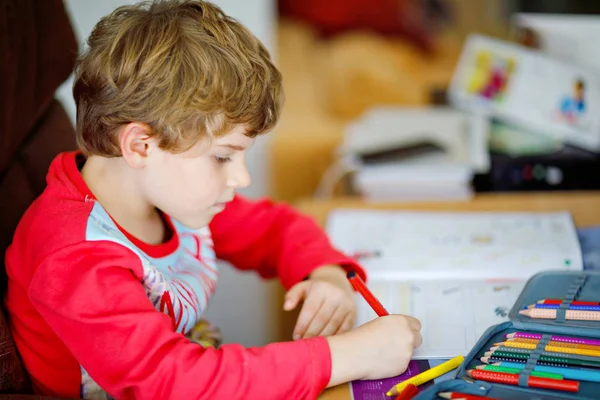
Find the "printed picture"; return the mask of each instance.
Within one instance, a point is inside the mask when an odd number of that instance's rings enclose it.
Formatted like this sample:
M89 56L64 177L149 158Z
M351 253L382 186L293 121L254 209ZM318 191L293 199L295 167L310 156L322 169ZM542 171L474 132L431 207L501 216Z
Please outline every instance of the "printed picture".
M516 66L516 62L514 58L497 55L487 50L475 52L474 71L468 80L466 89L468 93L473 94L490 101L501 102L505 96L511 77L514 73Z
M576 125L580 119L585 113L586 109L585 92L585 84L583 80L577 77L571 86L571 92L566 94L560 101L559 110L560 117L572 125Z

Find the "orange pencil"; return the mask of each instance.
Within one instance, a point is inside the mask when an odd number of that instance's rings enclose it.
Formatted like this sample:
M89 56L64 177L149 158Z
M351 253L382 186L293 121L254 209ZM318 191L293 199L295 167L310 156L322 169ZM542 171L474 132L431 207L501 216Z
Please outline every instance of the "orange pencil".
M560 342L550 340L547 345L559 347L566 347L570 348L591 350L596 351L600 351L600 346L596 345L591 345L575 343ZM536 339L514 338L510 338L512 339L507 339L504 341L511 342L524 343L533 344L537 345L540 341Z
M568 320L581 320L600 321L600 311L585 311L567 310L564 317ZM519 310L519 314L527 316L531 318L548 319L556 319L557 315L557 309L534 309Z
M389 315L389 314L382 304L381 304L368 288L365 283L359 275L354 271L349 271L347 276L351 284L356 291L360 293L367 302L372 308L379 317Z
M544 351L549 352L555 352L559 353L572 354L595 357L600 357L600 351L594 350L581 349L569 347L554 346L547 344L543 348ZM494 343L494 346L501 346L513 348L517 348L530 350L534 350L537 348L537 344L517 342L513 341L508 341L504 342Z

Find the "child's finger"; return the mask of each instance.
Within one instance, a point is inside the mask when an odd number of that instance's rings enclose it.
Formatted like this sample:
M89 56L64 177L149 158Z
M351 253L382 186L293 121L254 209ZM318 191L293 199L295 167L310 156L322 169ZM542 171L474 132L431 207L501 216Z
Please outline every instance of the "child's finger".
M421 321L411 316L407 316L410 328L414 330L419 331L421 330Z
M294 331L294 339L296 340L303 337L306 337L306 333L313 320L318 313L325 301L325 295L310 295L312 296L307 296L305 301L300 312Z
M341 325L335 333L335 334L342 333L348 331L353 327L355 319L355 313L353 312L349 312L351 313L347 314L344 320Z
M285 311L289 311L294 309L298 304L301 301L306 297L306 292L311 283L306 281L305 282L301 282L295 285L286 293L283 307Z
M415 341L414 345L415 349L421 346L423 340L420 331L416 330L413 330L413 331L415 335Z
M344 321L346 317L350 312L350 310L346 308L342 307L338 307L334 312L329 321L322 330L315 335L325 336L329 336L334 334L340 328Z
M336 306L330 302L324 301L321 306L312 319L309 324L303 336L304 338L308 338L313 337L320 335L323 330L329 322L332 317L336 311ZM323 298L325 299L325 295Z

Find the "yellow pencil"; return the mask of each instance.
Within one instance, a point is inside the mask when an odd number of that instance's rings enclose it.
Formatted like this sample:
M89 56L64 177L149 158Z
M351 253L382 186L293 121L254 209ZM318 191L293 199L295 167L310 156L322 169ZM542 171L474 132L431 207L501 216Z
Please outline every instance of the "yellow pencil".
M388 396L392 396L396 395L402 391L406 385L411 384L418 386L443 375L452 370L457 368L464 361L464 357L460 355L446 362L425 371L405 381L399 383L390 389L386 394Z
M549 341L546 345L561 347L573 348L591 350L596 351L600 351L600 346L596 345L591 345L576 343L565 342L553 341ZM505 339L505 342L509 342L526 343L538 345L539 339L515 338Z
M545 345L543 350L550 352L557 352L561 353L581 355L585 356L600 357L600 351L591 350L585 349L572 348L564 347L549 345ZM537 345L531 343L511 342L507 342L495 343L494 346L501 346L517 348L528 349L532 350L536 349Z

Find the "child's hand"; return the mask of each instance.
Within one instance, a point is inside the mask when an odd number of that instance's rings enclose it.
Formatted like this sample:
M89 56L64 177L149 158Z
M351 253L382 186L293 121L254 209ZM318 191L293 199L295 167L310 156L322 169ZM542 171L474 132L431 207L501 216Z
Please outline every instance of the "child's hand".
M421 345L422 339L420 331L421 327L420 321L410 316L398 315L391 315L377 318L343 334L328 337L332 360L332 371L329 386L360 379L383 379L403 373L406 369L415 349Z
M295 308L303 300L303 305L296 324L293 335L294 340L318 336L327 336L348 331L353 326L356 315L356 305L354 301L354 292L351 285L347 279L345 270L338 266L324 266L314 271L308 280L296 284L289 290L285 297L284 310L289 311Z

